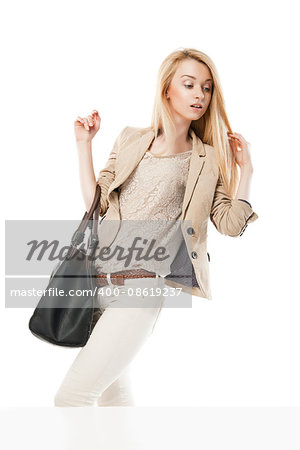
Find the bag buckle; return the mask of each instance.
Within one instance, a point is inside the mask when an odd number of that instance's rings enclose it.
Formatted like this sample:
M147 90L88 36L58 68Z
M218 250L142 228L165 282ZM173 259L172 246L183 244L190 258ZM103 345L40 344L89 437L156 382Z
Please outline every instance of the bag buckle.
M80 232L77 230L76 230L72 237L72 240L71 241L73 245L75 243L77 245L78 245L83 242L84 236L84 232Z

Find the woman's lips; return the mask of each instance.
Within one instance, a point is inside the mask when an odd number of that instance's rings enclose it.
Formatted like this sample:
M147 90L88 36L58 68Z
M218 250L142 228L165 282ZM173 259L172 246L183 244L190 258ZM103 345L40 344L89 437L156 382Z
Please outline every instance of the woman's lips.
M201 108L197 107L191 105L191 108L196 111L200 112L202 109L203 108L199 107Z

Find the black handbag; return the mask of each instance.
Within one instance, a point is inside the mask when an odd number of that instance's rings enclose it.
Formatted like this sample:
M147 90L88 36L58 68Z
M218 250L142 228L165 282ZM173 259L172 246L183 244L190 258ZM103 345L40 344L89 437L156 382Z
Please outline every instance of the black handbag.
M97 295L96 274L94 258L89 257L97 247L98 241L98 225L101 188L97 183L94 199L89 211L85 213L79 226L72 237L68 252L62 261L56 266L51 274L47 289L39 301L29 322L28 326L33 335L43 340L56 345L68 347L83 347L87 342L94 327L101 315L100 309L97 305ZM76 248L83 242L87 226L91 229L89 240L86 250L83 246ZM51 294L63 290L65 296L51 295L47 291L52 287ZM87 295L82 295L83 291ZM78 295L74 295L77 291Z

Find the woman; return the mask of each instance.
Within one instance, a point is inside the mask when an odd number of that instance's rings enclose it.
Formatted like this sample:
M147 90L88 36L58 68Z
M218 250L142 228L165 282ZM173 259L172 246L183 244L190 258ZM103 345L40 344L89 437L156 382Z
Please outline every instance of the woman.
M130 389L129 364L153 330L164 303L163 288L172 287L197 296L211 299L208 264L209 256L206 250L207 222L209 217L220 233L231 236L241 236L248 225L258 218L249 201L250 184L253 171L248 144L243 135L232 132L226 113L218 75L212 60L204 53L194 49L176 50L164 60L159 70L156 96L151 126L146 128L125 127L116 140L105 167L95 179L90 143L100 127L100 117L96 110L86 118L78 117L74 124L79 157L81 185L87 211L91 205L97 182L101 187L100 214L104 219L100 227L100 247L107 246L108 259L97 262L99 289L118 286L123 290L117 294L109 290L99 292L99 302L102 313L85 347L80 350L55 397L55 406L134 405ZM156 244L167 251L167 258L131 258L129 268L125 264L124 250L139 231L145 244L154 235ZM150 297L142 289L150 290L154 288L157 295ZM121 250L116 258L109 258L116 249ZM237 165L241 169L239 178ZM119 244L114 249L112 243ZM140 257L143 250L139 247Z

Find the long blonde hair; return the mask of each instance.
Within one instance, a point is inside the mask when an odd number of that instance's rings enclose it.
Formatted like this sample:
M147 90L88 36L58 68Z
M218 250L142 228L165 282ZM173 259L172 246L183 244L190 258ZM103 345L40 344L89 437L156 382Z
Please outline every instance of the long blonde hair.
M186 59L191 58L203 63L207 66L211 73L213 80L212 94L209 106L205 113L200 119L192 121L190 126L201 140L204 143L211 145L216 150L220 174L225 188L232 197L235 195L239 181L237 165L234 155L229 143L227 133L232 131L225 109L225 104L218 74L215 65L209 56L198 50L191 48L183 48L173 52L166 57L160 66L157 79L156 91L151 123L156 138L163 129L167 144L175 131L175 126L169 109L169 105L165 95L168 88L180 62Z

